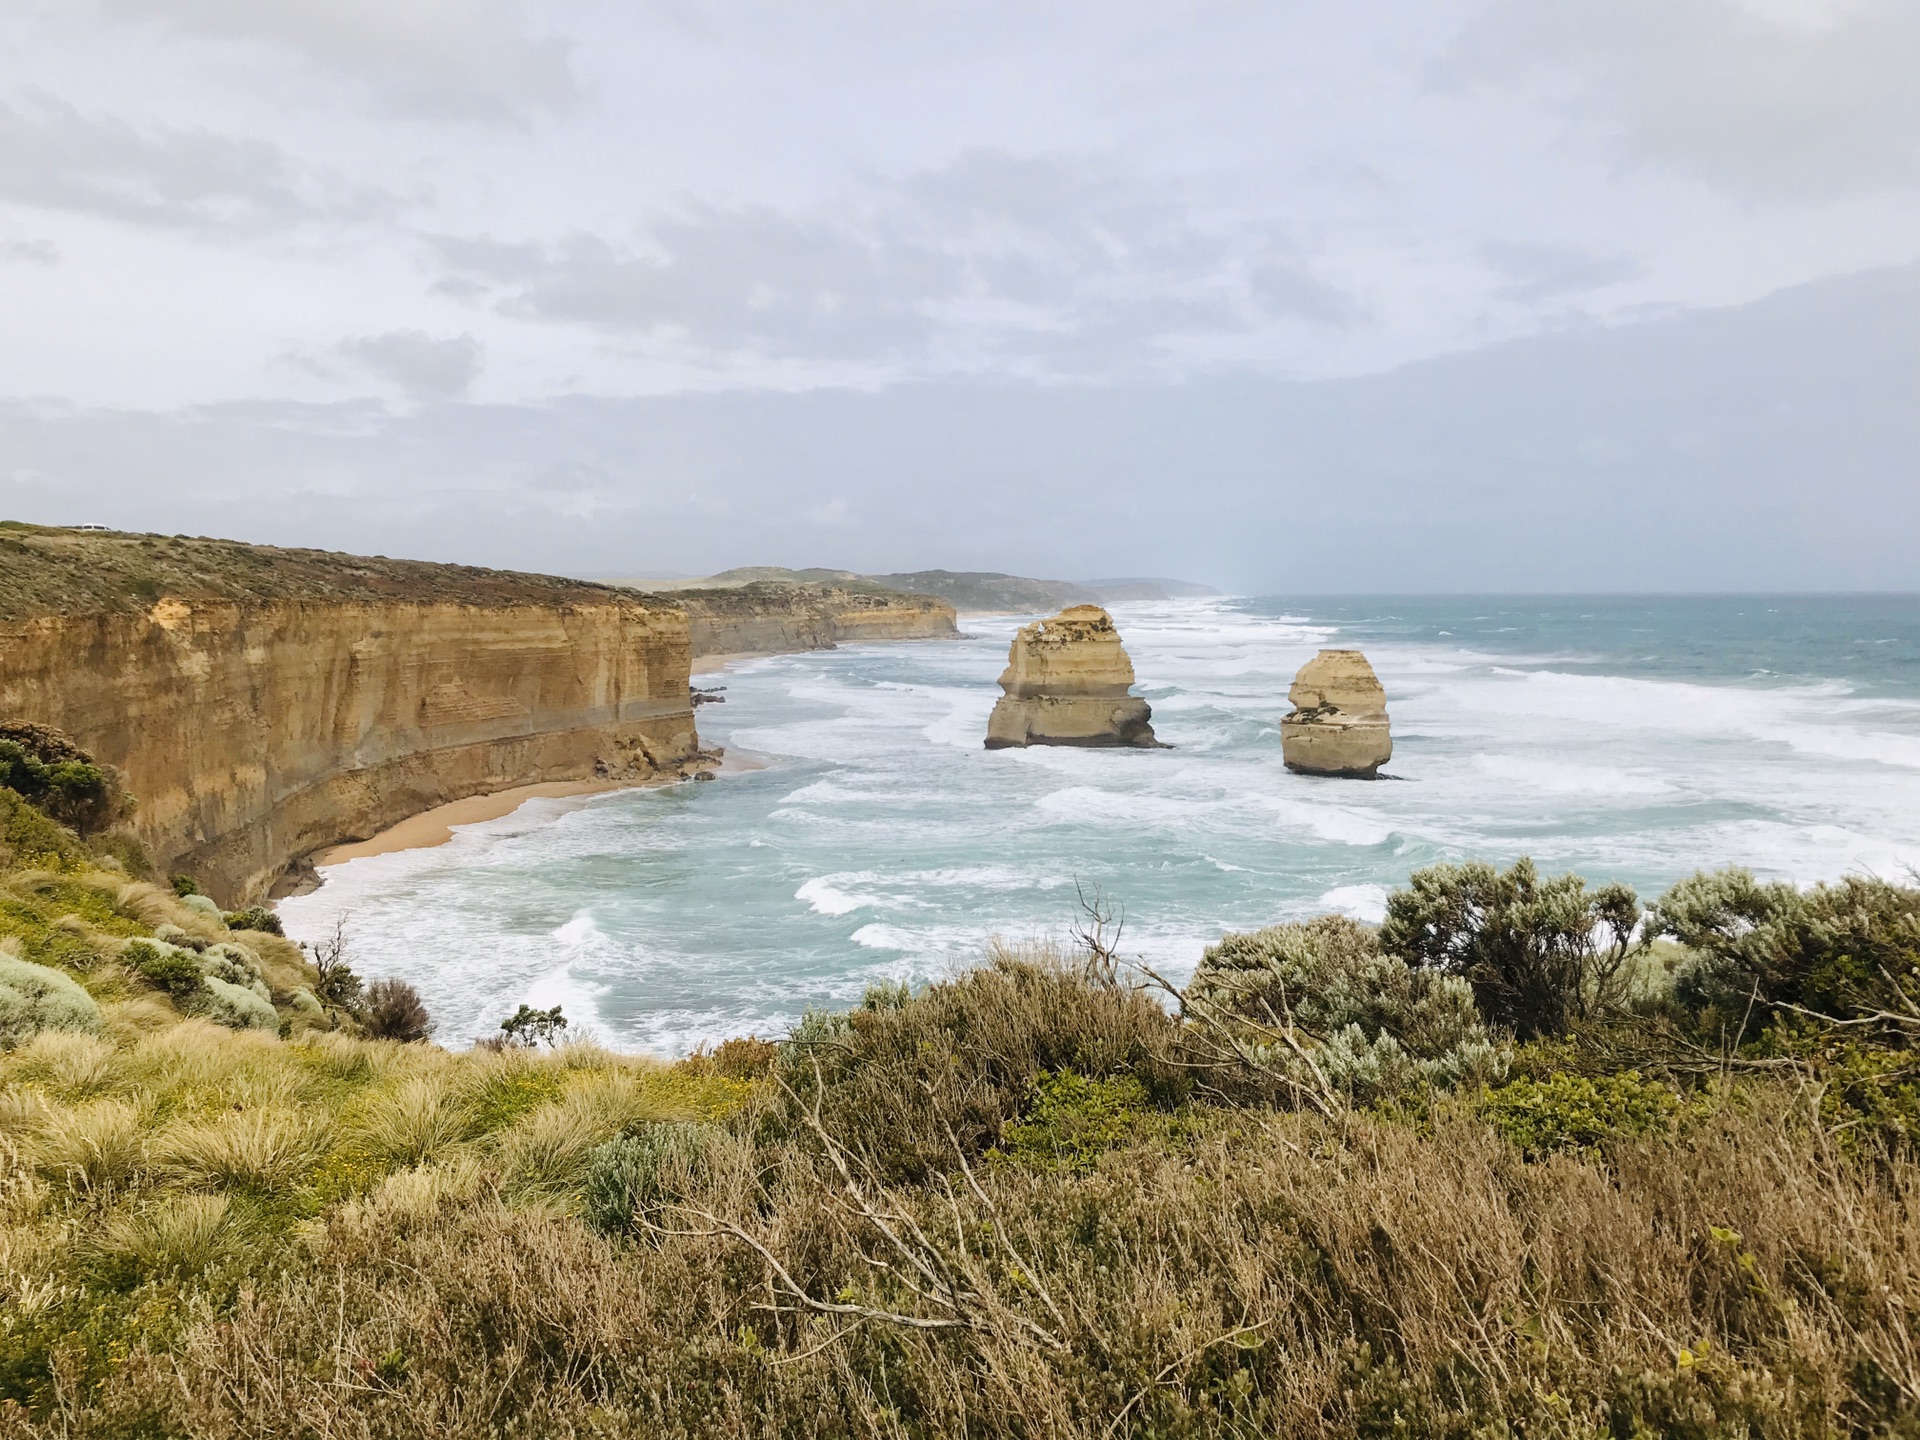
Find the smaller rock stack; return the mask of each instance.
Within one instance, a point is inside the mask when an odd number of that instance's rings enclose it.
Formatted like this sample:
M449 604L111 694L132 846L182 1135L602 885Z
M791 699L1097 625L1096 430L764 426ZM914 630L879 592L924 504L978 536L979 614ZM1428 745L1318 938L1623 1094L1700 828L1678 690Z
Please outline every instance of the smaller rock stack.
M1384 689L1362 652L1355 650L1324 649L1298 671L1288 695L1296 709L1281 721L1283 756L1287 769L1302 773L1365 779L1375 779L1379 768L1391 758L1392 748Z
M1020 628L1010 648L1009 663L1000 681L1005 693L992 711L985 746L990 749L1036 745L1157 747L1147 702L1128 693L1136 676L1109 614L1098 606L1080 605Z

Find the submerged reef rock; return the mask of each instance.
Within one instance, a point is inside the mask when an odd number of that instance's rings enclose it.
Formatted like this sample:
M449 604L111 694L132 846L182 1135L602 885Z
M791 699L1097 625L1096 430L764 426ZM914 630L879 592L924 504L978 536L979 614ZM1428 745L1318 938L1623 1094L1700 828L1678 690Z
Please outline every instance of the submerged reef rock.
M1147 702L1128 693L1136 676L1109 614L1097 605L1075 605L1053 617L1021 627L1010 647L1009 664L999 681L1005 693L992 711L985 746L993 749L1034 745L1157 747Z
M1325 649L1300 669L1288 693L1295 710L1281 722L1283 757L1288 769L1301 773L1371 779L1391 757L1392 749L1384 689L1361 651Z

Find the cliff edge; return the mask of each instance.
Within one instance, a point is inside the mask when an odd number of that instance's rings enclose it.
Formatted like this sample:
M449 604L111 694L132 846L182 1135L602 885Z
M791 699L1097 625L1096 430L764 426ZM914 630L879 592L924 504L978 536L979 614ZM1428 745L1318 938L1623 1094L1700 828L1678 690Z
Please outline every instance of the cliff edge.
M598 778L640 781L677 771L698 749L689 693L691 647L686 613L609 586L500 571L175 537L53 529L0 522L0 716L55 726L122 773L139 806L131 826L162 870L188 870L229 907L259 899L297 858L341 841L363 838L431 806L519 784Z

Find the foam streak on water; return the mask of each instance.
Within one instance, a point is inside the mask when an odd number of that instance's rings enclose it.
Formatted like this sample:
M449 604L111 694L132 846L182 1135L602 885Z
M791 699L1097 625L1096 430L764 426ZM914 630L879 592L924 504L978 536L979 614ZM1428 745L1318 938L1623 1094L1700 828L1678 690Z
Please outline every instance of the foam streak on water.
M1186 602L1115 609L1167 751L983 750L981 742L1014 619L969 620L972 640L845 649L747 662L726 675L727 704L701 710L703 736L769 763L713 782L524 807L507 819L462 828L446 847L349 862L317 893L282 903L290 934L315 939L345 913L357 968L414 982L452 1045L491 1031L518 1003L557 1004L612 1045L670 1053L738 1033L779 1034L808 1006L845 1006L876 980L926 980L976 958L989 937L1061 936L1074 918L1076 880L1125 906L1125 950L1182 975L1221 932L1332 909L1377 921L1388 889L1434 860L1533 856L1545 867L1627 880L1650 894L1702 864L1736 863L1805 882L1863 869L1894 877L1920 862L1920 603L1840 600ZM1390 693L1397 781L1363 783L1290 776L1281 764L1277 726L1294 669L1326 643L1364 646Z

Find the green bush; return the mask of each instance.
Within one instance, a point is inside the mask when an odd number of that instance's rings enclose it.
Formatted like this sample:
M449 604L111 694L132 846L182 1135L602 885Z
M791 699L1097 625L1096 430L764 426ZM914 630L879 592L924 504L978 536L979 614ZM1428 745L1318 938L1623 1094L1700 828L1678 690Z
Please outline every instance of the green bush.
M1507 1053L1488 1033L1467 980L1438 970L1417 968L1382 950L1377 929L1331 914L1305 922L1281 924L1250 934L1230 934L1206 951L1183 997L1189 1013L1203 1025L1246 1021L1246 1044L1261 1063L1305 1081L1308 1064L1287 1045L1261 1035L1291 1025L1328 1083L1361 1102L1389 1097L1423 1081L1449 1087L1497 1080L1506 1073Z
M244 945L229 941L209 946L199 957L203 975L249 991L262 1000L271 1002L271 990L264 978L258 957Z
M0 725L0 787L8 788L58 822L83 833L100 830L122 818L130 807L112 773L97 765L66 736L46 727L13 722Z
M211 897L196 893L179 897L183 907L218 921L222 920L223 913L218 905Z
M1675 998L1706 1022L1730 1029L1743 1023L1752 1005L1762 1021L1782 1007L1798 1006L1840 1020L1885 1011L1909 1013L1920 992L1920 889L1859 876L1803 892L1788 883L1759 883L1748 870L1734 868L1691 876L1677 884L1649 910L1648 928L1672 937L1696 953L1675 978Z
M1017 953L995 948L989 964L896 1005L892 994L840 1016L811 1016L781 1048L776 1075L792 1092L784 1122L789 1132L800 1127L799 1112L819 1096L824 1123L890 1183L956 1172L960 1153L974 1158L1000 1142L1002 1127L1024 1116L1040 1075L1068 1070L1100 1080L1129 1074L1140 1083L1154 1108L1173 1110L1191 1093L1192 1072L1178 1063L1179 1023L1147 993L1042 952Z
M1625 965L1648 942L1636 934L1642 911L1631 887L1611 883L1590 891L1577 874L1541 878L1531 860L1524 857L1505 873L1483 862L1428 867L1411 875L1408 888L1390 894L1381 934L1382 949L1413 966L1466 978L1485 1019L1524 1040L1567 1033L1573 1022L1605 1010L1622 998Z
M224 914L223 919L230 930L262 932L284 937L283 923L277 913L267 907L257 905L241 910Z
M178 1007L186 1010L202 988L203 973L198 955L162 941L137 940L127 946L123 959L129 969L166 992Z
M97 1034L102 1025L98 1005L74 980L59 971L0 953L0 1050L12 1050L43 1031L80 1031Z
M1557 1072L1543 1081L1524 1077L1490 1092L1482 1103L1482 1112L1497 1130L1532 1159L1563 1151L1605 1151L1619 1139L1662 1133L1669 1129L1679 1108L1679 1097L1671 1087L1629 1071L1596 1079Z
M1007 1157L1029 1169L1076 1173L1092 1171L1101 1155L1125 1143L1148 1106L1147 1091L1138 1079L1128 1074L1101 1080L1067 1070L1041 1076L1036 1082L1023 1120L1003 1128L1001 1150Z
M203 993L200 999L200 1010L207 1018L233 1029L257 1029L277 1034L280 1026L279 1016L270 1000L241 985L208 974L202 981Z
M588 1222L604 1234L629 1233L637 1215L643 1208L685 1196L720 1132L711 1124L666 1122L649 1124L595 1148L587 1162L583 1209Z
M58 823L9 788L0 788L0 865L54 870L79 868L89 863L91 858L86 847L73 832Z

